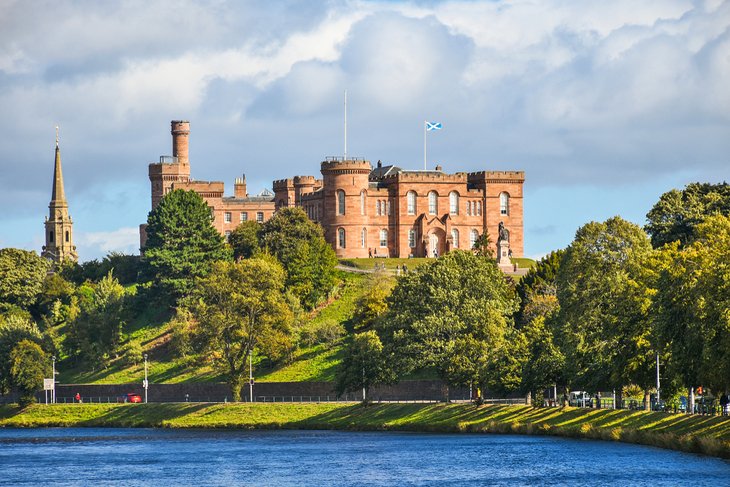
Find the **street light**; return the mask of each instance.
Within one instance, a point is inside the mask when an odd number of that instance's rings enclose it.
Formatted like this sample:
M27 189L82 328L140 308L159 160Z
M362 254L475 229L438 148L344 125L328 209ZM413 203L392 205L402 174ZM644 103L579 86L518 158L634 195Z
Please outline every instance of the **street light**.
M143 382L144 392L144 399L145 405L148 401L148 371L147 366L148 368L147 361L148 355L144 353L144 367L145 377Z
M52 357L52 370L53 386L51 392L51 402L53 405L56 401L55 393L56 375L55 365L56 359L55 355L53 356Z

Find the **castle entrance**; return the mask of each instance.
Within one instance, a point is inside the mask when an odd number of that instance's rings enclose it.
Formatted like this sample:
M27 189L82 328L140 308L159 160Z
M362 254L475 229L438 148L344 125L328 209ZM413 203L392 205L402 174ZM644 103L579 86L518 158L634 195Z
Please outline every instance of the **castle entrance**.
M445 234L442 230L438 229L433 229L428 235L428 252L426 256L429 257L441 256L444 252Z

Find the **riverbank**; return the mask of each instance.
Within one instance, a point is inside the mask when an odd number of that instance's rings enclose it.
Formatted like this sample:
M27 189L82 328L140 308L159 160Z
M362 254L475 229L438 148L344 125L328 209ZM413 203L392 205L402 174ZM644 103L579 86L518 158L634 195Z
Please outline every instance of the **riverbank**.
M352 403L228 403L157 403L149 404L77 404L34 405L22 410L12 406L0 406L0 427L67 427L74 426L196 428L384 430L438 432L537 434L627 442L726 458L730 458L730 418L617 410L596 410L573 408L533 408L525 406L477 406L469 404L376 404L365 406Z

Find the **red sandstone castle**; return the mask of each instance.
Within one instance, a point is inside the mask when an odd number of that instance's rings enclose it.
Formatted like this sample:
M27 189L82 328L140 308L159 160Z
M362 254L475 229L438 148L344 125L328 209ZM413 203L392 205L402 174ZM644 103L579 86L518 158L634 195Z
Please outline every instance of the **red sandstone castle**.
M383 166L379 161L374 169L368 161L355 158L327 158L321 165L321 179L308 175L273 181L273 194L267 190L255 196L248 196L245 178L235 179L233 196L224 196L224 183L191 180L188 153L189 121L172 121L172 156L161 156L160 161L149 165L153 210L165 193L175 189L193 190L202 196L211 208L214 226L223 234L229 235L242 221L253 220L261 223L270 218L279 208L296 206L302 208L311 219L323 227L325 237L340 258L376 257L419 257L440 255L452 249L470 249L479 235L487 231L493 246L499 241L502 263L509 254L518 257L523 255L523 193L524 171L487 171L447 174L438 166L433 170L406 170L390 165ZM145 240L144 224L140 229L142 248Z

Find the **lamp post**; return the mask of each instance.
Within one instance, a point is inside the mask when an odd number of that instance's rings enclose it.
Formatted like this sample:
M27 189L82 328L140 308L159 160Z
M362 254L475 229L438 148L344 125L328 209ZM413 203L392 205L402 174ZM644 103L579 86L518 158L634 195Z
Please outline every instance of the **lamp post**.
M148 355L144 353L144 368L145 376L143 384L144 390L144 399L145 405L148 401L148 379L147 366L148 368L147 361Z
M249 384L250 402L253 402L253 386L252 363L252 351L253 350L249 351Z
M55 392L56 378L56 374L55 365L56 359L55 355L53 356L52 357L52 369L53 387L51 391L51 402L53 405L56 401Z

